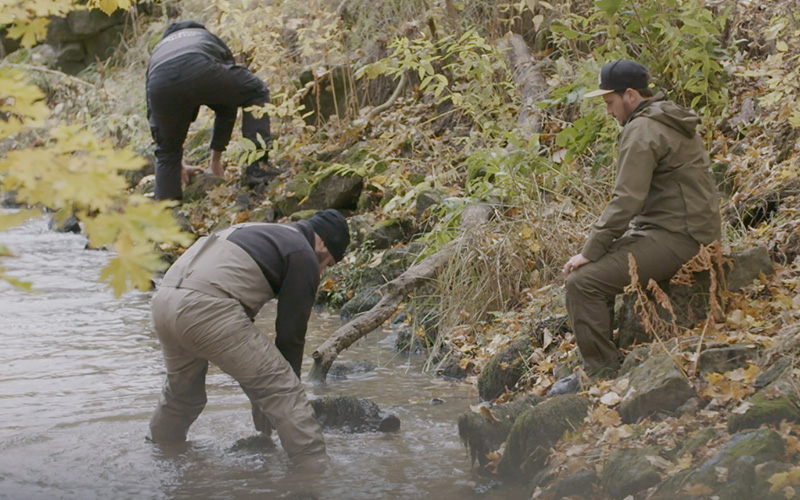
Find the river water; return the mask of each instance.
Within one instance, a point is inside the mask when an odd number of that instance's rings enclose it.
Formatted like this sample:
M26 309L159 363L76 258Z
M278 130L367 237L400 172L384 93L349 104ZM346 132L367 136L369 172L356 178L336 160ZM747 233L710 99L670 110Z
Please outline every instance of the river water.
M43 219L0 233L0 245L6 245L18 257L2 259L9 275L32 282L36 293L28 293L0 283L0 499L285 499L525 499L521 488L489 482L475 473L457 435L456 418L479 400L470 385L445 381L422 372L423 359L394 351L392 331L375 331L340 355L340 360L368 360L379 366L374 372L328 382L325 386L305 385L310 398L333 394L348 394L375 401L385 413L395 413L403 423L400 431L393 434L325 432L333 469L319 476L304 476L292 470L283 449L235 451L231 447L239 439L253 435L249 402L233 379L212 366L207 377L208 405L189 431L189 443L162 449L143 439L160 392L164 374L159 346L150 323L149 293L129 292L118 300L96 279L109 258L108 252L85 250L85 236L51 232ZM336 315L315 310L308 330L304 374L308 372L311 352L342 324ZM267 305L256 321L268 335L274 320L274 306Z

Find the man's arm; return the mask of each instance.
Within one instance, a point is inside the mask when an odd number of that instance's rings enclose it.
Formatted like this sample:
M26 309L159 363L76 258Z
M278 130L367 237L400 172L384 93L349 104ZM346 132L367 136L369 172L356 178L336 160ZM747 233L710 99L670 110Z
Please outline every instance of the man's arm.
M276 346L284 357L290 364L299 378L300 374L307 325L315 299L320 277L319 264L313 253L304 253L296 252L288 256L286 273L279 292L276 323Z
M612 242L626 231L633 217L640 213L650 189L653 174L658 164L658 155L652 140L653 128L648 126L649 118L639 118L630 125L635 125L630 130L624 131L621 137L619 159L613 194L611 199L597 222L593 225L589 236L581 252L584 257L591 261L596 261L606 253Z

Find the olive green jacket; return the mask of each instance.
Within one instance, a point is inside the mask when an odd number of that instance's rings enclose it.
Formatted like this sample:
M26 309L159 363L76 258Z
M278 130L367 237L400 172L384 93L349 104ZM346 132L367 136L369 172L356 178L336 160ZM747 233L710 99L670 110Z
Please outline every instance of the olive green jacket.
M619 158L613 195L598 221L593 226L581 254L593 262L605 255L611 243L630 229L639 232L656 229L689 235L699 243L708 244L720 238L721 226L718 195L709 167L709 159L701 138L695 131L700 121L695 114L665 99L662 92L638 107L625 124L619 137Z

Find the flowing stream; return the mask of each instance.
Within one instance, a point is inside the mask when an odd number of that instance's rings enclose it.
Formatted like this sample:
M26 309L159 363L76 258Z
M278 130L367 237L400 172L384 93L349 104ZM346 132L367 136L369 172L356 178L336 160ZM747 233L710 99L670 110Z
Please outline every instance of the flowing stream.
M324 386L306 385L310 399L330 394L347 394L375 401L384 412L399 416L402 430L391 434L325 432L333 469L319 476L305 476L293 471L282 448L254 451L232 451L235 441L253 435L249 402L234 380L212 366L207 377L208 405L190 430L187 444L168 448L152 445L143 438L160 392L164 374L159 346L150 323L150 293L130 292L116 300L107 287L96 280L110 253L85 249L85 236L51 232L43 219L0 233L0 242L18 256L1 261L10 276L34 283L34 294L0 284L0 499L284 499L525 499L523 488L496 484L476 474L457 435L456 418L479 400L470 385L445 381L422 372L423 358L395 352L392 331L375 331L343 353L339 360L369 360L379 367L373 372L330 381ZM311 352L342 324L337 316L316 310L309 325L303 374L308 372ZM263 331L271 335L275 304L264 309L256 321Z

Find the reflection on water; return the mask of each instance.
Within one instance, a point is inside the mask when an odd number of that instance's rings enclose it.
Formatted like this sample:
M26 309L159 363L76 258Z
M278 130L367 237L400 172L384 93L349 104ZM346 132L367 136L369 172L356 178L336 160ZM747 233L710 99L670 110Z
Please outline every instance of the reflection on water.
M149 323L149 293L130 292L117 301L97 278L109 254L85 249L84 236L49 232L45 221L36 221L0 234L0 245L6 245L19 256L3 261L11 276L32 282L38 293L25 293L0 282L0 475L0 499L197 499L305 498L328 499L427 498L525 498L521 490L506 487L478 495L473 486L483 481L472 473L467 453L457 440L456 418L477 400L468 386L440 380L420 372L421 360L393 351L391 332L375 332L341 355L340 359L367 360L379 365L377 371L307 389L311 398L329 394L350 394L370 399L402 420L402 430L395 434L326 432L326 442L335 467L321 476L306 476L293 472L283 450L231 451L236 440L253 434L249 402L233 380L212 366L207 379L208 406L190 430L188 443L172 447L158 447L144 441L147 424L161 389L163 369L159 347ZM341 324L337 316L315 311L308 331L307 355ZM263 330L270 333L274 310L267 307L256 320ZM444 404L431 404L433 398L444 399Z

